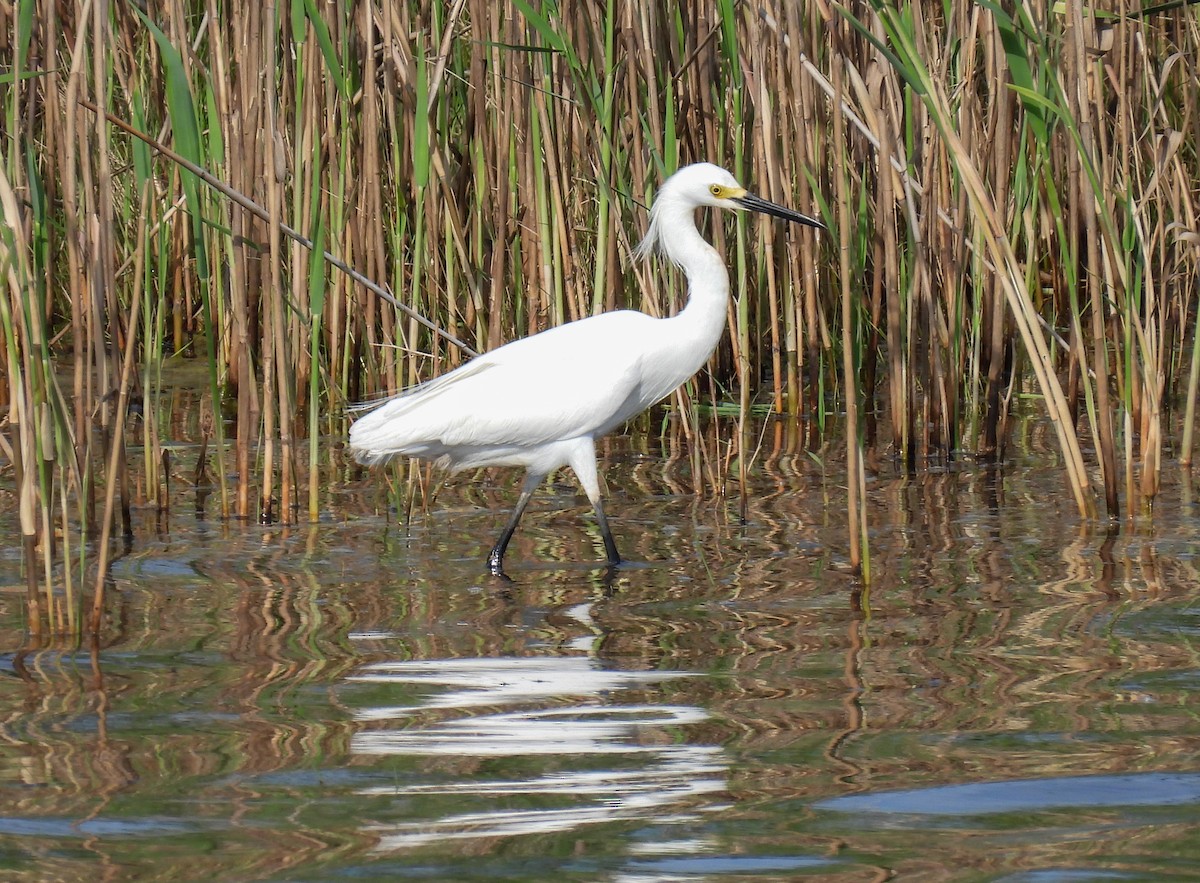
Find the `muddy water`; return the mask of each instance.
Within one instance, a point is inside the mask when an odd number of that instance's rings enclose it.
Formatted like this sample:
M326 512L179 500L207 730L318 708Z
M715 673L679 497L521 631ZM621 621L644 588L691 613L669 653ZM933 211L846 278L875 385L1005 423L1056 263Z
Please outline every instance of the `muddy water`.
M101 648L24 651L17 549L0 547L0 770L0 866L5 880L834 880L1000 880L1189 879L1200 877L1200 514L1173 466L1156 511L1107 535L1077 520L1057 466L1031 446L997 475L970 467L905 482L884 466L869 489L873 586L864 593L846 571L842 468L805 455L760 454L743 520L735 497L694 496L689 466L642 440L617 439L608 447L609 516L628 565L614 574L589 566L601 548L585 502L566 480L537 495L509 554L511 585L484 576L481 561L515 494L516 475L497 473L455 481L405 521L390 513L382 478L342 473L319 525L282 529L198 519L185 489L167 523L140 512L134 547L113 566L112 625Z

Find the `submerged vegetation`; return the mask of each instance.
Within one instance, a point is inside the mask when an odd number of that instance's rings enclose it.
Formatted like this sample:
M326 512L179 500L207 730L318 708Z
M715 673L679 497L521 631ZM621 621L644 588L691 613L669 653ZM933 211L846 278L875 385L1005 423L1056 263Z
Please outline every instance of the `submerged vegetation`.
M1156 495L1172 409L1184 411L1177 459L1190 465L1200 360L1196 318L1200 23L1195 5L1107 0L1103 4L826 2L568 3L551 0L228 4L215 0L17 0L0 9L2 148L0 251L0 401L6 412L0 444L15 473L28 575L30 622L77 630L75 590L92 573L98 623L109 536L128 527L133 496L164 506L170 468L159 422L127 420L131 407L155 416L169 366L184 358L204 365L207 415L196 483L213 485L223 516L287 521L314 518L323 505L318 467L339 455L325 440L345 434L345 403L394 391L512 338L599 311L627 306L664 315L684 297L677 274L630 261L656 184L679 164L705 159L725 166L760 195L821 216L831 230L821 239L744 217L709 231L733 267L732 331L707 370L672 399L685 431L696 438L702 412L738 415L732 454L709 457L744 470L753 446L743 418L764 405L819 438L829 407L846 411L851 560L862 566L863 465L890 454L908 474L958 455L1003 458L1016 397L1037 397L1055 429L1070 493L1085 518L1141 511ZM392 292L365 286L324 260L325 251ZM92 562L82 553L86 537L100 539Z

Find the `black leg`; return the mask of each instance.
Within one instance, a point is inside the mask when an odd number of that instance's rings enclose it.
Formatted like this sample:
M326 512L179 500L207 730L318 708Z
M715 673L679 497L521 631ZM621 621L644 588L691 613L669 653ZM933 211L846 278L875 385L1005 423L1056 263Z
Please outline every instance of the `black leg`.
M607 564L614 566L620 564L621 560L599 497L593 501L594 510L600 528L607 558Z
M489 572L495 576L503 576L503 558L509 543L517 527L534 489L540 484L545 475L527 475L518 500L502 533L490 552L487 560Z

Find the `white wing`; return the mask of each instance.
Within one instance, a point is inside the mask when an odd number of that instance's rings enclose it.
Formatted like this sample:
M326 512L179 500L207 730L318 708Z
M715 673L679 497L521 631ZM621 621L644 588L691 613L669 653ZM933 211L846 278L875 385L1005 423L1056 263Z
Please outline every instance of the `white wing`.
M361 461L374 462L398 455L445 457L454 464L461 448L479 454L485 449L526 450L557 441L607 432L647 407L671 389L659 392L662 382L647 382L647 357L654 348L657 320L635 311L618 311L575 322L511 343L479 357L452 372L411 389L377 407L352 425L350 443Z

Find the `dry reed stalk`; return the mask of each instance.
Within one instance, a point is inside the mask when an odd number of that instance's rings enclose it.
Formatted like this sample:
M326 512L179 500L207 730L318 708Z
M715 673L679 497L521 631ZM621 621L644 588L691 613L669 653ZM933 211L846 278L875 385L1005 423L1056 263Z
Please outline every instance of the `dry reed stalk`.
M139 327L143 290L143 277L139 274L135 279L127 321L128 336L120 366L119 381L113 419L113 432L108 453L106 492L102 517L98 550L98 559L91 614L91 627L94 632L100 629L103 618L105 599L105 587L109 578L110 542L114 525L114 503L117 486L116 475L122 474L126 459L125 430L128 419L130 392L134 375L137 331ZM134 263L139 262L147 247L147 227L140 226ZM149 213L150 181L146 182L140 200L143 214ZM126 536L132 537L126 505L124 516Z
M835 114L833 120L834 167L838 212L837 221L842 332L842 358L846 428L848 555L851 569L869 583L869 567L863 567L867 558L866 537L860 512L865 507L864 482L860 477L863 464L858 429L858 395L857 368L854 357L854 316L852 279L850 272L850 243L853 220L848 189L848 171L845 151L838 147L844 143L844 124L841 114ZM844 93L842 64L847 64L841 30L845 24L831 15L829 21L833 45L831 80L834 88L835 104L842 105Z
M911 366L911 336L908 332L907 305L909 300L902 289L898 264L899 244L894 225L885 223L881 266L876 271L886 292L886 326L890 412L893 428L893 447L906 473L912 476L916 470L916 452L914 444L913 412L909 405L914 396ZM894 137L894 102L888 102L892 106L883 108L879 116L881 144L885 156L893 155ZM883 193L890 194L894 183L891 169L880 163L880 175L890 183ZM920 228L911 224L910 242L916 243ZM891 200L877 204L876 211L891 208Z
M266 77L264 109L266 123L264 134L266 205L268 212L269 269L266 295L270 302L263 325L264 461L259 521L264 523L293 521L293 496L295 481L292 408L295 396L293 369L288 344L291 334L284 304L282 223L284 207L283 184L288 174L285 151L278 118L279 98L275 77ZM276 33L282 24L276 18L277 8L272 8L263 18L263 41L266 71L278 69ZM279 441L280 471L278 510L273 509L276 502L272 489L275 474L271 462L277 436ZM277 434L273 424L278 419Z
M1100 263L1099 233L1092 189L1083 172L1083 165L1078 156L1071 154L1070 167L1073 174L1072 191L1076 219L1082 214L1082 232L1087 251L1082 273L1086 281L1085 289L1091 294L1091 322L1093 353L1093 369L1096 379L1096 395L1101 476L1104 485L1106 511L1111 519L1119 516L1114 435L1108 399L1109 378L1104 306L1111 299L1103 281L1105 276ZM1094 155L1093 133L1082 15L1077 7L1071 12L1067 35L1077 88L1067 96L1071 103L1071 110L1078 124L1084 155ZM1132 463L1126 462L1126 474L1132 476Z
M1006 303L1002 284L998 276L993 274L987 278L985 285L986 374L983 395L983 437L981 455L987 460L995 462L1004 458L1002 425L1006 422L1008 400L1004 393L1008 383L1008 350L1010 339L1007 332ZM1008 181L1011 174L1011 139L1001 134L1011 123L1013 111L1012 95L1009 88L999 88L997 92L990 128L996 150L992 179L997 205L1007 205ZM989 35L990 75L994 82L1007 85L1010 79L1003 48L1001 31L992 20L986 30Z
M6 175L0 169L0 206L3 224L0 230L0 267L5 283L4 299L0 299L0 321L4 334L4 353L6 357L8 408L8 423L12 430L12 443L6 446L13 465L17 494L23 565L25 569L25 598L27 619L31 633L35 638L40 635L43 619L43 610L38 581L38 493L35 479L38 460L34 418L34 392L30 387L35 378L32 355L35 351L34 326L27 319L24 296L28 282L28 271L16 197Z

